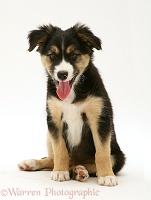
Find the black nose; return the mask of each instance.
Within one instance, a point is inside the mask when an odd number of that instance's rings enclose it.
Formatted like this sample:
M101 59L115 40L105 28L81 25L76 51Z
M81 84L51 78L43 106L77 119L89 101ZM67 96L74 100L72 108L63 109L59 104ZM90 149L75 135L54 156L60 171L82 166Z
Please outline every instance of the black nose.
M58 78L63 81L67 79L68 75L68 72L66 71L59 71L57 74Z

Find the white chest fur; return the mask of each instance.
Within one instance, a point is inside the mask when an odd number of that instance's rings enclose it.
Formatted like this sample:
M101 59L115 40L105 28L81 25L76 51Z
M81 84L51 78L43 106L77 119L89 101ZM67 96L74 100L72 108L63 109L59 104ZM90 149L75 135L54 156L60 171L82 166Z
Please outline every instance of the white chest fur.
M86 113L86 114L90 120L96 119L100 116L102 108L103 108L104 104L102 99L98 97L88 96L83 102L75 103L77 104L72 104L73 100L75 95L73 90L71 90L71 92L69 96L66 100L62 101L54 97L52 97L49 99L48 100L48 106L52 116L53 117L55 118L55 122L57 121L60 125L60 119L63 126L63 122L66 122L68 125L67 137L69 145L71 148L79 145L81 140L83 124L82 113ZM61 121L61 116L63 116L62 119Z
M68 124L68 128L67 135L69 146L72 148L76 146L80 143L81 139L83 123L82 117L81 115L82 111L82 107L80 106L79 106L65 102L62 103L62 108L63 114L62 123L65 122Z

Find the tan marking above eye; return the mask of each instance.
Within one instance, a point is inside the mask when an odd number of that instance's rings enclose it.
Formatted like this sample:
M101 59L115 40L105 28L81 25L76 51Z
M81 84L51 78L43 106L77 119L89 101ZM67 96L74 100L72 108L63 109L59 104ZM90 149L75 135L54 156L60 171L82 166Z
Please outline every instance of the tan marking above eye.
M73 45L71 45L67 47L66 52L68 54L69 54L74 51L75 51L75 46Z
M50 55L52 53L54 53L59 54L60 52L57 46L54 45L52 46L51 47L47 54Z

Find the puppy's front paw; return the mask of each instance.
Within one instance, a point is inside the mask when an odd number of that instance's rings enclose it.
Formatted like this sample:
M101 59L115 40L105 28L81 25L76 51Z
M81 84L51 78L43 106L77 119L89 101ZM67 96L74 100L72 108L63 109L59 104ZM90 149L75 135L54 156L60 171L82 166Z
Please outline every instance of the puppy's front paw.
M98 178L98 183L103 186L114 186L118 185L118 184L117 180L115 176L105 176L107 177L102 177Z
M34 171L38 169L38 166L36 165L36 161L32 159L30 160L25 160L19 163L18 166L19 169L25 171Z
M69 171L52 171L51 174L50 178L52 179L50 180L59 181L66 181L70 180Z

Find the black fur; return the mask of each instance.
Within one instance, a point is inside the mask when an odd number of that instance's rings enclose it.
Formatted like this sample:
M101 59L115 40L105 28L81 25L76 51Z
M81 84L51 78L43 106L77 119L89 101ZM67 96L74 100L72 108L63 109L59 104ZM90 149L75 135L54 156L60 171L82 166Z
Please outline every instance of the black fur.
M58 128L54 122L52 118L51 114L48 108L48 105L47 108L47 121L48 131L49 129L54 139L57 140L58 138Z

